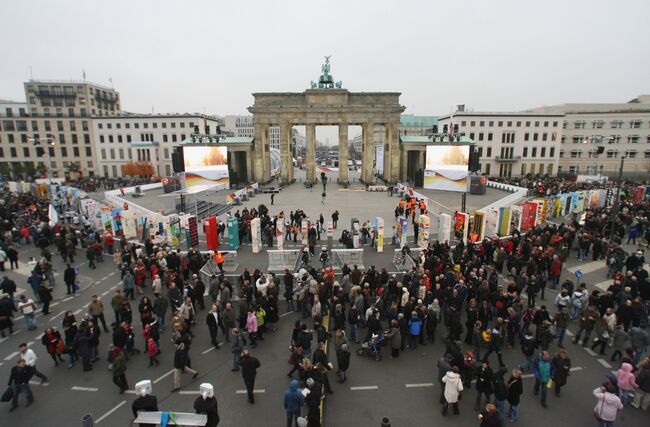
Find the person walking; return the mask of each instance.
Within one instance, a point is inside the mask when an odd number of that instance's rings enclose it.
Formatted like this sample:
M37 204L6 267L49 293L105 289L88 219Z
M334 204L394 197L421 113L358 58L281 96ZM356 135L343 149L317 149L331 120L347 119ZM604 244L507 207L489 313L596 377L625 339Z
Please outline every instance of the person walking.
M476 379L476 391L477 391L475 404L474 411L479 412L481 404L481 397L485 395L487 404L490 402L490 398L494 391L493 384L493 372L489 365L489 361L484 360L479 368L477 372Z
M127 389L128 391L128 383L125 375L127 368L127 361L126 356L122 350L119 346L114 346L112 350L112 354L113 358L112 363L112 376L113 382L120 390L119 394L124 394Z
M26 364L25 360L21 358L18 362L17 365L12 368L8 384L9 387L12 387L13 391L12 405L9 411L12 412L18 407L18 399L21 392L25 392L27 399L26 407L31 406L35 401L29 382L32 376L32 371Z
M600 427L612 427L619 411L623 409L623 404L615 392L615 387L610 383L606 383L593 390L593 395L597 398L597 402L594 408L594 416L598 422Z
M6 335L4 330L9 329L9 333L13 335L13 323L12 319L13 315L14 307L10 299L8 294L4 294L0 296L0 336L4 338Z
M131 300L135 300L134 294L135 284L135 280L129 269L127 269L122 280L122 284L125 298L130 298Z
M239 363L240 356L244 349L245 341L244 337L240 333L238 328L233 328L231 333L232 337L231 347L231 351L233 355L233 367L231 370L232 372L240 370Z
M343 383L347 381L347 371L350 365L351 352L349 352L348 343L342 344L339 352L337 352L337 367L339 371L340 378L338 382Z
M243 350L240 359L238 363L241 368L243 377L247 392L248 400L249 403L253 404L255 403L254 396L254 386L257 370L261 365L258 359L254 357L249 354L248 350Z
M646 360L645 362L639 364L639 370L636 375L635 381L638 386L634 393L634 399L630 406L646 411L650 403L650 363L648 363L650 360Z
M535 377L534 395L540 394L540 387L541 389L541 403L544 408L548 408L546 403L548 386L547 385L551 379L551 362L549 354L547 351L542 351L537 357L534 363L533 369L533 373Z
M67 291L67 295L73 294L75 293L76 273L75 269L68 263L64 272L64 282L66 286Z
M506 385L507 393L507 398L509 405L508 415L508 419L512 422L516 421L518 417L518 408L520 401L521 396L523 392L523 382L521 378L521 371L517 369L513 369L511 376Z
M485 409L480 412L478 418L481 422L479 427L503 427L503 424L499 418L499 414L496 406L490 403L485 406Z
M218 311L217 305L215 302L211 307L209 312L206 317L206 323L208 327L211 339L211 342L214 348L218 350L220 345L217 339L218 329L221 323L220 314Z
M443 385L444 383L444 397L445 401L442 408L442 415L446 417L450 405L452 406L454 415L458 415L459 413L458 403L460 394L463 390L463 386L460 374L458 369L455 365L451 370L447 371L442 380Z
M505 425L505 420L506 416L505 409L505 404L508 394L504 378L504 376L507 371L503 368L500 368L494 375L492 383L493 383L493 386L495 398L494 403L496 407L499 419L501 426Z
M18 309L24 317L26 325L28 331L35 330L37 327L35 315L35 311L37 307L33 300L29 298L23 293L20 297L20 301L18 305Z
M102 303L97 295L93 295L90 303L88 309L88 313L92 319L95 325L99 326L99 321L101 321L102 326L105 333L109 333L106 323L104 315L104 307Z
M299 384L297 380L292 380L289 387L284 394L284 408L287 413L287 427L290 427L297 426L297 420L301 415L301 408L304 404L305 400L303 394L298 389Z
M37 290L38 295L40 300L42 304L42 308L41 313L45 315L49 314L49 308L50 304L53 299L52 293L52 289L46 286L45 282L42 282Z
M181 387L181 380L180 376L183 372L188 373L193 375L193 379L198 378L199 372L189 367L190 360L189 357L189 337L183 336L176 340L176 348L174 356L174 370L173 379L174 387L171 392L179 391Z
M568 357L566 351L562 350L553 357L551 364L552 364L552 367L555 396L559 397L561 389L567 383L567 379L570 374L571 365L571 361Z
M19 351L21 358L25 360L26 366L31 369L31 373L41 379L41 384L48 383L48 378L37 369L36 366L37 357L34 351L28 347L26 343L21 343L19 346Z
M389 331L385 335L385 337L388 341L389 345L391 349L391 353L390 358L398 358L402 340L401 335L400 329L399 329L397 320L393 319L391 322L391 327Z
M246 318L246 331L248 332L252 349L257 347L256 341L258 329L258 323L257 318L255 314L252 309L249 309L248 314Z
M58 367L59 362L63 362L61 355L61 351L64 346L64 344L59 333L56 328L46 328L46 329L41 339L42 344L46 347L48 353L54 361L56 366Z

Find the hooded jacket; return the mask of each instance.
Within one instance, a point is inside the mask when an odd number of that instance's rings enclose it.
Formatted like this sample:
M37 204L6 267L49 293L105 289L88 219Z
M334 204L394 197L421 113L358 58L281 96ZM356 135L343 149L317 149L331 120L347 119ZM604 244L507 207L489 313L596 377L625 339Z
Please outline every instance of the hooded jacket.
M298 390L298 380L292 380L289 389L286 390L284 394L284 407L287 412L292 413L299 413L301 408L304 403L304 397L302 393Z
M633 390L637 386L634 375L632 372L633 368L631 364L627 363L622 363L621 367L618 371L617 376L617 385L620 389L628 392Z
M442 382L445 383L444 394L445 399L449 403L457 403L459 399L459 395L462 390L463 392L463 386L460 375L452 371L448 371L442 379Z

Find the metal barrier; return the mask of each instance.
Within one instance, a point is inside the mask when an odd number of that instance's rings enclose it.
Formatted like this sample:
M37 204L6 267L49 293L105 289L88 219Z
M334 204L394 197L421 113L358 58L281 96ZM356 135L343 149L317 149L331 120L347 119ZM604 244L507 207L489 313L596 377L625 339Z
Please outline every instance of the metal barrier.
M203 414L186 413L178 412L173 412L173 417L169 417L166 425L182 427L201 426L205 426L207 422L207 415ZM162 424L161 423L164 412L153 412L139 411L137 417L132 423L136 425L141 425L148 424L157 426Z
M410 271L413 267L415 265L414 258L419 258L420 254L425 248L411 248L411 255L402 255L401 249L394 249L393 264L398 271Z
M346 264L349 266L356 265L360 269L364 269L363 258L363 249L333 249L332 252L333 258L332 262L332 266L336 269L341 269L344 264Z
M267 250L269 259L268 267L268 271L283 271L286 269L290 270L295 268L297 259L300 255L300 250L294 249L296 250Z

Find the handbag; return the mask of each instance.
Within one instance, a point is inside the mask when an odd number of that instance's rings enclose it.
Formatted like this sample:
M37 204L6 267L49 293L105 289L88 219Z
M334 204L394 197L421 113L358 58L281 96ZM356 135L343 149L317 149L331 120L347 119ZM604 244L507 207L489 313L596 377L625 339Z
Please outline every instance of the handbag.
M0 398L0 402L8 402L12 400L14 395L14 389L12 386L8 386L7 388Z
M64 350L65 346L64 342L61 340L59 340L56 345L55 349L57 354L62 354Z
M601 417L604 405L605 395L604 393L603 396L600 411L596 410L594 410L594 416L596 420L597 421L601 421L602 419Z

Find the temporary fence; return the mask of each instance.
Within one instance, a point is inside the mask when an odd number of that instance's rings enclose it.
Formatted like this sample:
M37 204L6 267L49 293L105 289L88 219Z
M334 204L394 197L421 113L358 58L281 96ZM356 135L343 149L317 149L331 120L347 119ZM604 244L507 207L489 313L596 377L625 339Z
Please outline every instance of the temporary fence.
M294 250L267 250L268 254L268 271L283 271L286 269L294 269L295 271L297 261L300 257L300 250L296 249Z
M346 264L349 266L356 265L360 269L364 269L363 258L363 249L332 249L332 266L336 269L341 269L344 264Z

